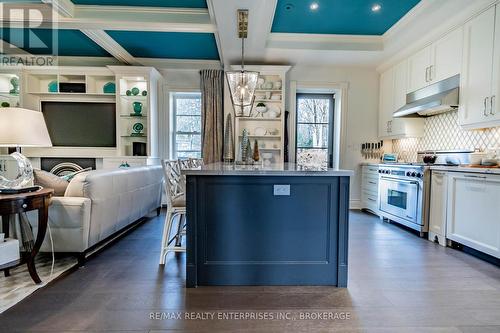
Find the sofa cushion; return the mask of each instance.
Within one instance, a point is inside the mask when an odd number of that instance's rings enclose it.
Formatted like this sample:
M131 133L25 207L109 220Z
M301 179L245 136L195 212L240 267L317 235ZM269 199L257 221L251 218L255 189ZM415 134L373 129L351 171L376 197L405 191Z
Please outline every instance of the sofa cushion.
M64 196L66 190L69 184L69 182L63 179L56 175L46 171L37 169L34 169L34 184L41 186L45 188L50 188L54 189L54 196Z

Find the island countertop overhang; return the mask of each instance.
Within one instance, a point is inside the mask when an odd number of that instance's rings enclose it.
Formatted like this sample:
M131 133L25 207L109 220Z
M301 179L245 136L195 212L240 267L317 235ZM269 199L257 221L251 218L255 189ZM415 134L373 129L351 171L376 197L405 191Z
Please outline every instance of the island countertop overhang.
M323 168L303 166L292 163L284 163L272 164L267 166L261 165L242 165L226 163L221 163L204 164L202 167L194 169L186 169L182 171L184 175L205 176L302 176L325 177L348 177L353 176L354 172L350 170L327 168Z

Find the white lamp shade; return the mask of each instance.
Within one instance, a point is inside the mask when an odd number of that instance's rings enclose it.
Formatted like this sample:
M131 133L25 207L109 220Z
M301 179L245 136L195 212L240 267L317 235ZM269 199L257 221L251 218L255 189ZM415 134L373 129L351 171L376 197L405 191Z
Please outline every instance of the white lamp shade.
M42 112L35 111L21 108L0 108L0 147L51 147L52 145L51 141Z

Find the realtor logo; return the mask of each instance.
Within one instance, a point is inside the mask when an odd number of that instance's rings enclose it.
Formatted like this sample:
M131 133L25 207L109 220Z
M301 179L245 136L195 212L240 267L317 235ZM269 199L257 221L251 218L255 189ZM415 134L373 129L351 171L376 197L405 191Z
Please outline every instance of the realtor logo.
M52 66L56 65L58 51L57 47L58 43L57 24L52 8L42 3L29 3L19 4L14 2L12 3L0 3L0 14L2 27L0 30L0 66L14 66L18 65L35 66Z

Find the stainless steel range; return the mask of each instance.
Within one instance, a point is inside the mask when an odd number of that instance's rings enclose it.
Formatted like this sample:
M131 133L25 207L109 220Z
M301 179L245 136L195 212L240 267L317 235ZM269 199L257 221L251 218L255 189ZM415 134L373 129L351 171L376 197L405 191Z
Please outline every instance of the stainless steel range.
M422 237L428 230L427 217L427 213L425 205L429 196L428 186L430 179L429 172L426 172L428 168L422 165L414 165L396 164L390 165L384 164L379 166L379 209L382 216L386 218L404 225L420 232Z
M429 151L419 152L417 158L418 163L411 164L399 163L383 164L379 165L379 211L382 217L396 222L418 231L423 238L428 231L428 223L430 192L430 176L431 178L430 166L442 164L449 165L457 165L469 164L471 151L469 150L461 151Z

